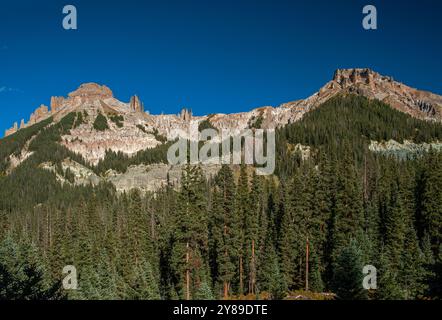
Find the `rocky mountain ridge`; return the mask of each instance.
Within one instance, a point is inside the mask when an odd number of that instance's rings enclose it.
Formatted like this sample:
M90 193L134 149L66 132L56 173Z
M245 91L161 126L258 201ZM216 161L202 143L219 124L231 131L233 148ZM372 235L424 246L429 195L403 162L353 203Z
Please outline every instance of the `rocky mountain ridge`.
M338 94L357 94L372 99L378 99L388 104L393 108L417 118L433 121L442 121L442 96L415 89L368 69L339 69L335 73L331 81L314 94L306 99L286 103L277 107L267 106L254 109L250 111L232 114L215 114L197 117L184 108L180 114L154 115L145 112L143 104L137 96L133 96L127 104L115 98L112 91L106 86L93 83L82 84L78 89L70 93L67 97L51 97L49 109L45 104L36 109L26 124L22 119L20 127L16 124L5 132L5 136L13 134L19 130L51 117L57 122L71 112L83 113L85 119L79 126L71 130L69 134L62 137L62 144L72 151L80 154L88 161L95 165L104 157L106 150L120 151L129 155L148 148L152 148L164 142L161 136L171 140L188 132L190 127L199 125L202 121L208 121L213 127L231 132L252 127L256 128L273 129L299 120L308 112ZM102 131L94 130L93 123L100 112L108 118L108 130ZM120 117L121 123L111 121L112 117Z

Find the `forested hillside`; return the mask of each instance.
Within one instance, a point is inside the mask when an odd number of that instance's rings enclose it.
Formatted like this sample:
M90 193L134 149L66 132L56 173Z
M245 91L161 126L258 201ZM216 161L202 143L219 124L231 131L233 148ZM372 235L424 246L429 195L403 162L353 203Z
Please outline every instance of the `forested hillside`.
M100 174L109 169L124 171L128 165L164 161L168 144L138 153L133 159L110 152L95 168L57 143L61 135L70 130L80 117L73 112L53 126L50 119L19 132L0 141L0 252L15 252L0 255L0 298L13 299L22 291L22 298L59 299L208 299L249 297L279 299L287 298L294 291L307 289L313 292L332 292L339 299L404 299L441 298L442 220L442 154L434 151L404 160L373 153L367 149L371 140L411 140L417 143L442 140L442 127L439 123L416 120L379 102L350 95L335 97L304 116L302 120L277 130L277 173L271 176L257 176L250 167L224 166L214 178L206 181L199 167L186 166L179 189L167 186L155 194L135 191L118 194L112 184L101 184L97 187L60 185L52 172L39 167L45 160L57 163L69 157ZM65 291L58 288L65 265L75 265L79 273L79 290ZM369 264L378 269L378 289L367 291L362 288L362 267ZM28 141L32 155L8 175L9 154L19 152ZM310 156L304 159L294 147L297 143L311 148Z

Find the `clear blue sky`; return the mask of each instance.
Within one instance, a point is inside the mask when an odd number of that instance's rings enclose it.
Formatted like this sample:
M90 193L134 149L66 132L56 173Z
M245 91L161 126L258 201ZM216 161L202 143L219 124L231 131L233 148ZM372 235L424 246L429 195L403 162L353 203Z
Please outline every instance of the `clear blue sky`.
M403 1L386 0L380 1L339 0L335 1L230 0L82 1L24 1L2 1L0 13L0 135L15 121L28 118L31 112L42 103L48 105L51 95L65 95L85 82L96 82L108 85L119 100L128 101L131 95L138 94L151 113L176 113L184 106L192 108L195 114L228 113L247 110L261 105L274 105L308 96L330 79L336 68L369 67L412 86L442 94L442 1L435 0ZM365 31L362 27L362 7L366 4L376 4L378 11L378 31ZM74 4L78 10L78 31L67 31L62 28L62 7L67 4Z

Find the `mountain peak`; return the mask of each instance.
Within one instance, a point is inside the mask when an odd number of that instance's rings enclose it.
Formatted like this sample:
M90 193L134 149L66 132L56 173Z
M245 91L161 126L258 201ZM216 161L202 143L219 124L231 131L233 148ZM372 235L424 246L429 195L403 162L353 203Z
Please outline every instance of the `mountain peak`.
M68 94L68 98L62 97L51 97L51 101L50 105L52 114L56 113L60 110L65 109L71 107L71 109L82 105L100 105L100 101L102 101L114 98L111 89L105 85L101 85L96 83L91 82L82 84L74 91Z
M216 128L243 129L253 125L259 119L260 126L265 129L279 127L299 120L306 113L321 105L329 99L339 94L354 94L381 101L389 105L393 108L417 118L434 121L442 121L442 96L412 88L402 83L396 81L391 77L382 75L368 68L352 68L350 69L337 69L334 74L333 79L326 84L316 93L306 99L289 102L275 108L271 107L258 108L251 111L228 115L220 114L213 116L193 117L189 114L185 113L178 117L174 115L163 115L155 116L145 114L143 104L137 96L133 96L128 103L122 102L114 98L112 91L106 86L91 82L80 85L78 89L68 94L68 98L51 96L50 108L43 105L35 110L28 123L22 121L20 128L28 126L43 120L51 116L57 121L69 113L87 110L93 116L100 112L124 115L131 119L134 124L146 123L147 119L151 122L150 127L153 131L157 130L162 135L168 137L170 133L176 129L185 129L191 120L198 121L209 120ZM11 135L20 129L15 125L5 132L5 136Z
M334 74L333 81L335 81L342 85L347 84L351 84L362 83L369 84L374 81L382 79L383 80L392 81L392 77L386 77L382 76L378 73L368 68L352 68L350 69L337 69Z
M327 93L329 96L337 93L352 93L364 96L370 99L376 99L384 102L397 110L407 113L414 117L429 120L441 121L442 117L442 97L432 93L416 89L394 80L392 77L382 75L368 68L354 68L352 69L339 69L335 71L332 81L320 90L322 94Z
M79 88L73 92L69 93L69 97L73 98L78 97L83 97L97 99L104 99L113 97L113 93L112 92L108 87L104 85L100 85L96 83L87 83L81 84Z

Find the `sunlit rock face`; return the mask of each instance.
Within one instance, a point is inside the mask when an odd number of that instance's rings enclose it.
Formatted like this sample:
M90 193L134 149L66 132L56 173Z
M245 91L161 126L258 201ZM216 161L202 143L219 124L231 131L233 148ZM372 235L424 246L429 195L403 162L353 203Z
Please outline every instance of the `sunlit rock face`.
M96 175L93 171L78 163L70 159L66 159L60 164L64 174L68 169L74 178L69 182L60 172L57 172L55 164L50 162L40 163L40 168L54 172L58 181L63 184L80 185L87 185L91 184L95 186L102 182L108 182L113 184L119 193L126 192L135 189L145 192L155 192L167 186L177 188L180 186L182 174L186 166L180 165L174 166L166 164L159 164L130 166L125 173L119 173L111 169L101 176ZM212 178L216 175L221 168L221 165L212 164L203 167L202 172L207 179ZM231 167L238 172L239 167Z
M190 110L184 108L177 114L153 115L144 109L143 102L134 94L127 103L115 98L113 92L106 86L93 83L85 83L66 97L51 97L49 107L42 104L30 116L29 121L21 120L20 125L16 122L13 127L5 132L5 136L11 135L22 129L51 117L55 124L70 113L75 113L76 119L81 119L68 133L61 137L60 143L70 150L81 155L90 164L95 165L105 157L107 149L131 156L142 150L156 147L167 140L171 141L179 137L189 138L190 129L197 128L204 121L225 134L234 134L239 130L251 128L274 129L300 120L304 115L338 94L355 94L382 101L388 104L393 108L417 118L433 121L441 121L442 97L428 92L417 90L368 69L342 69L336 71L332 79L317 92L306 99L286 103L277 107L267 106L256 108L250 111L231 114L218 113L205 116L194 116ZM155 191L167 184L178 185L181 175L182 167L165 164L142 165L129 168L126 173L118 173L111 171L100 177L87 168L68 159L62 163L64 169L69 168L75 174L75 184L96 184L102 181L112 182L120 193L135 188L145 191ZM390 141L385 145L373 142L369 148L374 152L385 152L397 155L418 152L422 149L428 149L428 145L414 145L411 141L400 144ZM21 152L10 157L10 171L33 154L28 149L30 141L37 137L33 136L26 144ZM93 125L100 113L106 118L107 126L103 129L99 129ZM204 165L203 170L208 177L214 174L221 168L216 165ZM310 151L307 146L293 146L300 149L304 157L309 157ZM52 169L52 164L45 164L46 169ZM63 183L70 183L60 176ZM431 147L440 147L440 143Z
M335 73L331 81L327 83L317 92L306 99L286 103L277 107L267 106L257 108L250 111L232 114L213 114L209 116L194 116L188 109L183 109L179 114L153 115L144 109L142 101L135 95L126 103L118 100L107 86L91 83L82 84L78 89L68 94L68 97L52 97L50 101L50 109L43 104L32 114L28 123L22 121L20 128L24 128L52 116L55 123L71 112L84 113L84 123L71 130L69 134L63 137L61 143L71 150L80 154L88 161L95 164L104 157L106 150L119 151L131 155L147 148L153 148L162 142L159 136L172 140L181 136L188 138L190 129L197 127L203 121L209 121L213 127L231 135L237 130L252 128L274 129L300 120L307 113L338 94L356 94L385 102L394 108L417 118L434 121L442 121L442 96L415 89L368 69L339 69ZM93 124L99 112L106 116L109 128L104 131L95 131ZM16 123L12 128L6 131L5 135L14 134L19 128ZM119 125L110 119L120 117Z
M338 91L359 94L371 99L377 99L390 105L397 110L410 114L411 116L423 119L441 121L442 119L442 96L437 95L432 93L415 89L396 81L391 77L381 75L369 69L345 69L345 70L336 70L332 83Z

